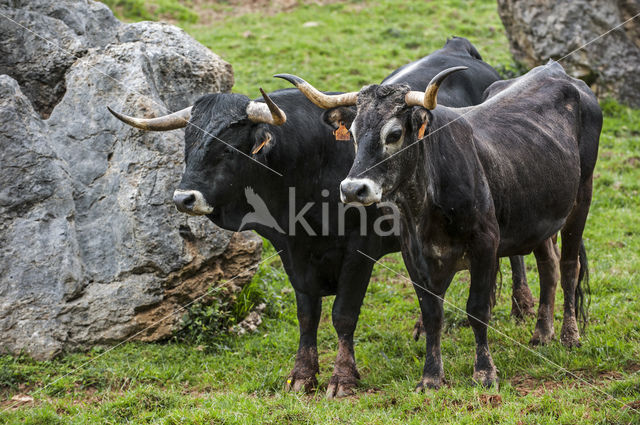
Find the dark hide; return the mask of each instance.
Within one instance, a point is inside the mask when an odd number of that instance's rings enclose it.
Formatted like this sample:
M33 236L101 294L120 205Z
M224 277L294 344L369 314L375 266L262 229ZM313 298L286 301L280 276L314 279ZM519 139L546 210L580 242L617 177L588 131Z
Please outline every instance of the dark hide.
M302 388L311 389L317 385L318 366L316 340L322 296L337 295L333 307L332 318L339 340L337 360L327 393L330 397L344 395L352 391L358 378L353 347L353 336L373 265L359 250L376 259L400 249L399 237L374 235L372 224L384 213L375 206L367 207L367 236L360 236L360 216L356 207L348 207L345 223L345 235L339 235L338 211L344 207L339 199L339 183L345 178L354 158L353 143L335 141L332 131L321 118L324 111L312 104L296 88L271 92L270 97L287 115L287 122L281 126L251 123L245 111L249 98L236 94L216 94L203 97L195 104L190 125L186 128L186 167L179 190L201 192L213 211L208 217L216 224L229 230L252 229L269 240L278 251L295 292L300 330L300 342L294 367L288 379L288 387L297 390ZM248 186L251 192L265 201L270 213L285 234L272 227L253 223L243 223L243 218L253 211L244 192ZM290 235L289 187L295 187L295 211L300 212L308 202L314 204L303 216L317 236L310 236L299 223L296 227L296 235ZM215 139L223 140L242 152L283 175L279 176ZM323 237L322 202L328 205L329 225ZM423 75L424 84L447 65L443 65ZM255 154L251 152L267 138L267 133L272 139ZM213 134L216 138L196 130L195 125ZM479 90L484 90L490 82L477 85ZM442 87L442 95L453 88Z
M395 71L383 80L382 85L395 84L406 84L414 91L424 91L432 78L441 70L456 66L466 66L470 69L464 72L453 74L445 80L440 88L438 103L452 107L461 107L475 105L481 102L483 98L484 88L501 78L491 66L484 62L476 49L466 38L454 37L447 41L444 47L421 59L404 66Z
M389 75L382 81L381 85L398 84L405 84L415 91L424 91L432 78L442 70L456 66L467 66L469 70L451 75L442 83L438 96L438 103L452 107L464 107L482 103L484 90L493 83L500 80L500 76L491 66L484 62L476 49L466 38L453 37L448 39L444 47L418 60L403 66ZM337 123L342 120L348 129L356 115L355 107L339 107L327 110L322 117L332 127L337 128Z
M435 51L429 55L402 67L392 73L383 80L381 85L400 84L406 84L413 91L424 91L430 81L436 74L445 69L456 66L466 66L469 70L452 74L442 83L438 95L438 104L453 107L462 107L476 105L482 102L487 95L483 92L486 87L496 85L500 77L492 67L483 61L481 56L477 50L466 38L458 37L453 37L448 40L443 48ZM512 271L513 290L511 315L519 319L534 314L534 300L527 283L524 262L522 256L511 256L510 260ZM341 121L349 129L356 114L356 107L338 107L327 110L323 115L323 120L336 129ZM424 331L421 323L417 323L414 334L414 338L418 338Z
M486 335L497 270L497 257L535 252L545 293L541 294L541 307L546 315L553 310L552 291L555 287L554 248L552 237L561 230L563 240L560 267L561 283L566 296L561 341L570 347L580 341L575 317L575 295L582 271L587 269L582 236L591 198L591 186L602 121L601 111L594 96L581 81L569 77L558 63L551 63L510 82L499 82L482 105L456 109L439 105L433 112L420 107L409 107L403 102L408 85L366 86L358 95L358 113L354 122L358 151L348 179L368 179L382 188L382 200L396 202L402 215L402 253L419 298L427 334L427 358L419 388L441 386L444 377L440 349L443 306L441 300L455 272L463 268L470 269L471 281L467 310L477 343L473 379L487 386L497 382L496 370L490 355ZM381 142L381 129L393 120L403 129L404 139L391 143ZM418 130L424 121L428 123L426 137L416 144ZM544 338L549 337L549 329L538 329Z
M251 123L244 113L248 100L245 96L234 94L216 94L203 97L195 105L191 122L186 131L186 168L179 189L200 191L214 210L208 217L219 226L231 230L238 230L244 216L253 211L244 195L246 186L262 198L284 234L275 229L249 222L242 230L253 229L268 239L278 251L296 294L301 337L296 363L288 381L291 388L315 388L318 370L316 335L321 309L321 297L336 294L333 311L333 322L339 337L339 352L330 386L334 387L332 395L343 395L354 388L358 375L353 354L353 335L373 265L359 250L375 258L399 250L399 239L395 236L377 236L371 226L384 213L375 206L366 208L366 236L360 236L360 215L355 207L348 208L344 224L345 234L339 235L338 211L344 208L339 199L338 184L346 175L354 157L352 143L336 143L330 129L319 118L323 111L311 103L296 88L271 92L270 97L287 115L287 122L281 126ZM295 236L291 235L289 219L289 187L295 188L295 212L301 212L308 202L315 204L302 216L316 235L309 235L302 225L297 224ZM220 142L218 138L284 175L280 177ZM255 156L250 153L264 138L267 131L272 138ZM323 237L322 202L328 205L328 226ZM195 126L204 128L211 132L216 138L198 131Z

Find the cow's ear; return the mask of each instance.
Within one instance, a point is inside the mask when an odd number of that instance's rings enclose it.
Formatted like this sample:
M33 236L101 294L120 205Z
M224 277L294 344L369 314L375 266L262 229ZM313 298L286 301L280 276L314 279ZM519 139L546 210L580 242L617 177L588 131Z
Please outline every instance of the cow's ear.
M332 108L325 111L322 116L322 119L335 130L341 127L341 123L348 129L351 125L356 115L356 107L339 106L339 107Z
M265 128L259 128L254 134L254 143L251 149L251 154L256 155L261 153L266 155L271 149L274 143L274 135Z
M415 133L417 141L424 138L430 123L431 113L427 109L420 107L415 107L412 116L412 128Z

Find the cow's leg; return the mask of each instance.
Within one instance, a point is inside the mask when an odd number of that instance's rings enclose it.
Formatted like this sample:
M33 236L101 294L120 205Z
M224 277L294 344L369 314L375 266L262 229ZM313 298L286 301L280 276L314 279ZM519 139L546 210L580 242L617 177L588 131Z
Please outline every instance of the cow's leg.
M299 345L294 366L287 380L286 386L286 390L290 390L299 391L304 388L307 392L316 388L318 382L316 376L319 372L317 348L317 331L319 322L321 315L321 297L312 296L296 291L297 315L299 323L300 335Z
M581 184L576 205L567 220L561 232L562 239L561 258L560 262L561 284L564 294L564 307L563 322L560 339L566 347L580 346L580 340L576 317L576 289L579 282L580 269L581 265L579 257L582 244L582 236L588 214L592 193L592 180ZM582 267L588 267L584 263Z
M489 349L487 337L487 327L490 315L492 296L494 292L498 265L497 252L498 238L488 233L480 236L472 251L470 262L470 272L471 282L467 306L468 319L474 332L476 347L473 378L475 382L487 387L498 384L497 371L492 359Z
M444 295L453 277L453 273L445 277L439 278L436 276L431 276L430 290L426 290L425 282L414 282L414 287L419 301L422 314L422 321L426 335L426 354L425 363L421 380L416 387L417 393L426 389L438 389L444 384L444 373L441 355L441 333L443 322L443 305Z
M522 319L527 316L531 316L535 314L534 308L535 304L533 296L529 287L528 286L526 276L526 270L523 256L511 256L509 259L511 264L512 274L512 304L511 315L517 319Z
M534 333L530 341L531 345L545 344L551 341L554 337L554 314L555 296L557 283L560 274L559 269L559 261L557 247L550 237L534 250L540 279L540 301L538 311L538 317Z
M526 270L524 263L524 257L520 256L513 256L509 258L512 270L512 304L511 315L520 320L527 316L533 316L535 313L535 301L527 283ZM422 315L419 315L414 326L412 337L417 341L422 336L426 335L426 331L423 322Z
M357 252L345 259L341 272L338 288L332 311L332 321L338 337L338 352L334 366L334 370L329 382L326 394L327 398L342 397L352 395L360 377L356 364L354 352L353 339L361 307L371 275L373 264L368 258Z

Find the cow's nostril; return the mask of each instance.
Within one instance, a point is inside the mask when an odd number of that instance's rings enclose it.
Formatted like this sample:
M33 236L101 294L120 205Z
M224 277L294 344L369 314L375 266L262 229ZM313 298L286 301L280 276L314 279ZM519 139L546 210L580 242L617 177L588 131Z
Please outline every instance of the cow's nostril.
M364 185L361 185L358 189L356 193L357 198L362 199L360 200L367 198L369 193L368 186Z
M340 184L340 194L342 202L366 205L370 205L375 202L380 202L380 197L376 195L377 191L375 183L374 183L368 179L353 179L347 178Z
M195 204L196 198L193 194L189 194L188 197L187 195L183 201L183 204L186 208L191 209L192 209L193 205Z
M175 204L179 211L186 212L192 210L196 202L196 197L194 193L186 192L183 193L177 192L174 195L173 200Z
M173 196L173 200L176 207L180 212L182 212L193 215L200 215L211 214L213 211L213 207L209 205L201 192L194 190L176 190Z

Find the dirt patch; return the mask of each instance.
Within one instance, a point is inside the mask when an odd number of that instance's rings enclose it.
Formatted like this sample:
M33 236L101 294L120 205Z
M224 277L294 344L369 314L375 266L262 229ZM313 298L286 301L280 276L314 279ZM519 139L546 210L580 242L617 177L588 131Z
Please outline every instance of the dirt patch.
M287 12L303 5L318 5L320 6L340 2L340 0L229 0L222 3L213 3L208 0L192 0L191 10L198 15L198 25L207 25L229 17L240 16L246 14L259 12L267 15L271 15L282 12Z
M539 379L528 376L515 376L509 381L521 396L525 396L529 394L532 394L536 396L540 396L548 392L551 392L561 387L571 385L569 384L564 384L559 381L555 381Z
M640 400L637 400L626 404L624 407L624 409L630 410L628 409L636 410L636 411L640 410Z
M399 260L397 258L390 256L385 256L381 261L382 263L399 264Z
M481 394L479 398L479 400L482 405L489 406L493 408L499 407L502 403L502 399L501 395L497 394Z
M34 407L34 398L28 394L24 394L20 393L15 395L10 399L0 402L0 408L14 410L23 407Z
M636 168L640 167L640 156L633 156L624 160L624 164L629 166L632 168Z
M590 387L594 385L599 387L608 385L612 381L622 380L625 376L621 371L606 371L600 372L594 377L593 375L578 371L573 373L584 381L576 379L571 380L559 381L550 380L535 378L528 375L517 375L509 380L512 385L521 396L532 394L536 396L540 396L546 393L555 391L560 388L569 388ZM630 363L625 366L623 371L630 374L640 370L640 364Z
M609 241L608 240L607 245L613 248L623 248L627 245L622 241Z
M627 364L626 363L624 370L628 373L635 373L639 371L640 371L640 363L637 363L631 362Z

